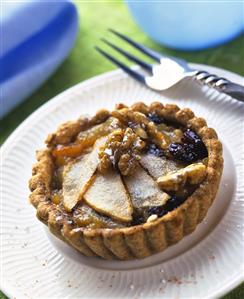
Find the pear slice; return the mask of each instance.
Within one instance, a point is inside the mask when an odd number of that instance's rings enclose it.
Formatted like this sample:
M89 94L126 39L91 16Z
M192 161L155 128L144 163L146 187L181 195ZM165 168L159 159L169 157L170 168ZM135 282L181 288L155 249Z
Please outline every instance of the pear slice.
M63 176L63 205L67 211L71 211L77 203L81 200L83 195L89 186L93 178L95 172L99 163L99 159L98 155L99 149L106 141L107 137L103 137L98 139L95 144L91 152L83 155L80 160L69 164L64 167Z
M139 208L154 206L160 206L166 203L166 202L170 197L169 195L161 190L160 189L157 184L149 174L139 165L138 165L134 173L130 176L126 176L123 178L126 186L131 198L133 206L138 209Z
M141 158L140 163L142 167L148 171L148 172L155 180L162 176L167 174L167 173L181 169L183 166L182 167L179 165L174 161L166 159L166 157L159 157L148 153L141 156Z
M92 184L84 195L84 199L88 205L98 212L102 213L116 220L124 222L130 222L132 219L132 214L133 210L130 199L127 193L120 176L115 170L111 169L104 174L97 173L95 179Z

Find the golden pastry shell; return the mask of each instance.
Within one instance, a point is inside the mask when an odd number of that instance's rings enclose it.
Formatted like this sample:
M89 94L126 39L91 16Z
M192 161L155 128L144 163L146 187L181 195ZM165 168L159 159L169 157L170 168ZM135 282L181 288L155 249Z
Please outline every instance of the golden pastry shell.
M37 215L38 219L48 226L50 231L57 237L70 245L86 256L97 256L107 260L116 259L122 260L139 259L144 258L164 250L169 246L178 242L185 236L194 231L199 223L203 220L215 197L218 190L223 168L222 146L214 129L208 127L205 120L202 118L195 117L194 113L188 108L181 109L177 106L172 104L161 105L163 104L157 102L150 104L150 107L160 107L161 113L166 120L176 121L184 126L193 130L201 137L208 151L207 176L194 193L182 204L174 210L152 222L130 227L110 229L104 228L102 229L74 228L71 223L67 219L64 214L50 199L52 177L54 169L54 164L50 148L37 151L37 163L33 166L32 177L30 180L29 185L31 192L30 197L30 201L37 211ZM74 122L68 122L62 125L59 129L58 134L51 134L48 138L48 143L62 140L63 136L65 141L79 132L81 120ZM131 107L147 107L142 103L136 103Z

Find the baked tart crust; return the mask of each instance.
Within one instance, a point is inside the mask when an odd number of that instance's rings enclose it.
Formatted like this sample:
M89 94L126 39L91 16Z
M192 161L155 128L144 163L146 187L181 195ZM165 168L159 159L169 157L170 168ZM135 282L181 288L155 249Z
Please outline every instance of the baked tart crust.
M98 125L108 119L110 115L106 110L99 111L96 116L91 119L83 118L65 123L59 127L56 133L49 135L46 142L48 146L45 150L36 151L37 163L33 166L32 177L29 182L29 186L31 193L29 198L31 203L37 210L37 218L50 228L48 229L57 237L70 245L86 256L98 256L107 260L116 259L122 260L141 259L162 251L169 246L178 242L185 236L194 231L199 223L203 220L215 197L218 190L223 168L222 146L214 129L208 127L204 119L196 117L192 111L188 108L180 109L178 106L170 104L163 105L157 101L148 106L142 103L137 103L131 106L131 110L146 113L151 109L158 112L165 120L175 122L185 127L195 131L206 147L208 154L208 161L206 165L206 177L192 194L181 204L176 208L162 216L142 224L127 227L105 228L93 228L79 227L75 226L69 213L62 209L51 200L52 186L52 182L55 170L55 165L53 157L53 147L57 145L70 143L80 133L81 129L85 130L90 125ZM117 110L125 108L123 104L117 105Z

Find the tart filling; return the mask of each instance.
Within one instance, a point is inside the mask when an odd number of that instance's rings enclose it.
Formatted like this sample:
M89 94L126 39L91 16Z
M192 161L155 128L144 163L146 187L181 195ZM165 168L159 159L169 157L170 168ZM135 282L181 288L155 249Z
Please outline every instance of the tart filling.
M124 259L136 257L145 257L134 248L129 250L113 248L108 239L103 246L96 240L95 245L87 238L74 241L74 236L79 230L86 234L86 230L98 233L97 237L103 235L103 229L109 229L117 232L118 241L121 233L126 236L127 229L139 226L146 227L160 223L160 219L172 219L172 212L177 212L182 207L184 211L197 204L197 215L192 215L194 222L194 228L207 211L204 202L200 202L202 189L208 188L208 207L212 201L217 190L222 170L223 159L221 145L214 130L207 127L204 119L196 118L189 109L180 109L174 105L163 105L157 102L147 106L141 102L129 107L119 103L114 111L100 110L93 118L82 118L75 122L69 122L60 126L57 132L48 136L47 143L47 149L38 153L38 162L33 169L33 176L30 182L31 196L31 202L37 209L38 218L49 225L51 230L55 227L53 232L86 255L98 255L105 258L116 258ZM57 215L51 226L49 217L51 213ZM193 222L187 218L187 212L180 213L185 216L185 221ZM127 231L141 239L134 231ZM130 241L126 241L127 247L131 247ZM193 228L182 228L184 232ZM151 247L162 247L150 244ZM150 250L156 252L163 249ZM212 182L217 183L214 187ZM148 251L145 256L149 255Z

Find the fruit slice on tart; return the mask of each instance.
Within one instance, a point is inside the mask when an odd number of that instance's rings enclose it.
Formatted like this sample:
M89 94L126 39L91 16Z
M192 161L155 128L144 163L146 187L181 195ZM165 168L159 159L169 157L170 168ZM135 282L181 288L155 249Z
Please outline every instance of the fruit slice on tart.
M99 163L99 159L98 155L99 151L99 147L105 143L105 137L99 139L95 142L94 146L91 152L84 154L79 160L74 162L75 163L70 163L64 167L63 174L63 204L66 210L71 211L74 207L82 198L85 192L88 188L94 178L94 174L97 168Z
M144 154L141 157L140 163L143 168L155 179L159 177L172 171L175 171L182 167L178 163L173 160L169 160L164 156L159 156L155 155L152 151Z
M47 149L38 152L37 160L30 183L30 201L36 207L38 218L50 227L51 232L86 255L96 255L106 259L114 258L121 259L141 258L163 250L162 242L169 245L178 241L185 235L193 231L206 214L213 200L218 188L223 166L222 148L215 131L208 127L204 119L195 117L191 109L180 109L174 105L166 105L156 102L149 106L138 102L130 107L120 103L114 111L101 110L91 118L84 118L61 125L56 132L48 136Z
M161 190L160 189L157 184L149 174L141 167L137 165L133 175L127 176L124 177L124 181L130 196L134 208L137 209L147 207L164 205L170 196Z
M84 196L84 199L88 205L98 212L100 212L105 215L109 216L113 219L118 220L124 222L130 222L132 219L132 211L133 213L131 202L126 190L121 179L120 175L113 170L109 170L104 174L97 173L94 181Z

